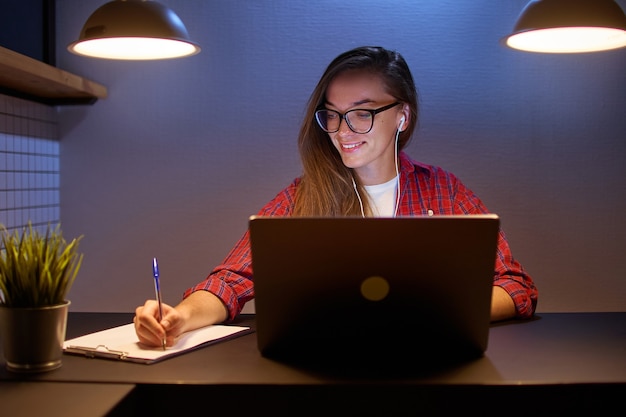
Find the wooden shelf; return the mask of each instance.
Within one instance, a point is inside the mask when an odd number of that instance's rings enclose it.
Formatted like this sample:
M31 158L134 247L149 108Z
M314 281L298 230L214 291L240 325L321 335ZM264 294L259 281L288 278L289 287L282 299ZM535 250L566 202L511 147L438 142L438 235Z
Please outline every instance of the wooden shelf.
M51 105L76 104L92 104L98 100L107 97L107 90L105 86L26 56L0 46L0 93L17 96Z

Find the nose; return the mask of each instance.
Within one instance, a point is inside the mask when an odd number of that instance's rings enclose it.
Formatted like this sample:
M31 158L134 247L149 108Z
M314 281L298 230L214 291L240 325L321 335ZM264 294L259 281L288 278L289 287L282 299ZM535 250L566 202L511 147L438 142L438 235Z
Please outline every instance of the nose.
M349 126L347 120L345 116L343 116L340 121L338 133L343 135L352 133L352 129Z

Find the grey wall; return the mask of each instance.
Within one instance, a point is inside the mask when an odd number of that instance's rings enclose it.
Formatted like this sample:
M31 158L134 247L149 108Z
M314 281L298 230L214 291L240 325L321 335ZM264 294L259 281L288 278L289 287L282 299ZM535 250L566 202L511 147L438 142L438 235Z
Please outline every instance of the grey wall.
M514 252L534 278L540 290L539 312L626 311L626 274L623 267L626 244L626 116L626 50L579 55L540 55L507 50L498 40L510 30L526 1L440 1L161 0L178 13L203 49L199 55L179 60L152 62L117 62L78 57L67 52L66 46L76 38L86 18L105 0L57 0L57 66L107 85L110 96L90 106L60 107L61 165L61 218L66 237L85 235L81 247L86 259L70 296L73 311L131 311L152 296L151 257L160 258L165 302L177 303L185 288L203 279L245 230L248 218L300 173L295 139L308 96L328 62L343 50L370 43L402 51L412 69L421 95L421 125L408 152L415 158L453 171L484 200L490 210L500 215Z

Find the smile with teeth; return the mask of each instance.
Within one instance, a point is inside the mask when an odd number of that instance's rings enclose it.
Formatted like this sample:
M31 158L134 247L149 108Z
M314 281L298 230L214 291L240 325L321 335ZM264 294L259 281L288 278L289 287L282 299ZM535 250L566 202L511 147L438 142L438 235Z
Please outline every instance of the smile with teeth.
M365 142L358 142L360 143L342 144L341 145L342 149L344 149L349 150L354 149L358 147L364 143Z

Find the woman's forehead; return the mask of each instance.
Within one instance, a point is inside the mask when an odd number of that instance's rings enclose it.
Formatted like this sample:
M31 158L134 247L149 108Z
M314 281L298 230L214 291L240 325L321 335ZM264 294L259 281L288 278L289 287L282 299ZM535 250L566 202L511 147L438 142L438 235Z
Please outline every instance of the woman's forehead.
M373 102L377 103L394 99L387 92L383 80L379 75L363 71L350 71L341 73L330 82L326 92L326 98L328 103L338 106L343 105L348 105L352 106L365 103Z

